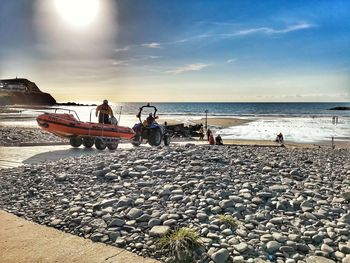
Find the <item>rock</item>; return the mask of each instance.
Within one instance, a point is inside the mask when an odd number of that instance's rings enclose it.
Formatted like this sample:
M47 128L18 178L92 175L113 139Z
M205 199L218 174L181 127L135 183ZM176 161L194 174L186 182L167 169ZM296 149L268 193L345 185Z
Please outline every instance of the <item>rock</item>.
M114 219L109 223L108 227L113 227L115 226L120 227L124 225L125 224L125 220L117 218L115 219Z
M170 231L170 227L168 226L153 226L149 233L150 236L153 237L161 237L165 235Z
M106 207L109 206L118 201L118 199L116 198L112 198L114 199L105 199L98 204L102 207Z
M321 251L326 252L328 254L335 252L334 251L334 249L326 244L322 244L321 247Z
M101 240L104 235L100 233L93 233L90 237L90 238L93 242L97 242Z
M65 174L58 174L55 176L55 180L58 182L63 182L67 180L67 175Z
M154 226L161 225L161 221L162 222L160 219L156 218L151 218L148 223L148 226L152 228Z
M205 222L209 220L207 219L209 219L207 214L202 213L198 213L196 217L197 217L200 222Z
M245 261L243 256L234 256L232 260L232 263L244 263L247 261Z
M132 205L133 204L133 200L130 198L128 198L124 196L120 198L117 204L117 207L128 207Z
M219 250L211 255L211 259L216 263L226 263L226 262L228 259L230 254L228 250L223 248Z
M234 245L233 246L235 250L241 253L245 252L248 248L248 245L245 243L244 242Z
M91 221L89 225L92 227L97 229L98 228L106 228L107 226L106 222L102 219L95 219Z
M173 201L179 201L183 199L183 195L173 195L175 196L171 196L170 200Z
M116 244L120 247L121 247L125 246L126 242L124 239L125 238L119 237L118 237L115 242L115 244Z
M279 249L281 245L279 242L275 241L269 241L266 245L266 251L271 254L272 254L279 250Z
M143 211L140 209L136 208L132 208L132 210L131 208L127 215L130 219L135 219L139 217L143 214Z
M346 201L350 202L350 191L345 191L347 192L342 193L342 195L341 195Z
M348 244L339 244L339 251L345 254L350 254L350 244L346 245Z
M225 209L229 207L233 207L234 205L234 201L232 200L223 200L219 202L219 206L223 209Z
M177 223L177 220L173 219L169 219L163 222L164 227L165 226L169 226L174 225Z
M51 221L50 224L50 225L55 227L61 223L63 221L60 219L55 219Z
M324 257L318 256L311 256L306 258L306 263L334 263L336 262L332 260Z

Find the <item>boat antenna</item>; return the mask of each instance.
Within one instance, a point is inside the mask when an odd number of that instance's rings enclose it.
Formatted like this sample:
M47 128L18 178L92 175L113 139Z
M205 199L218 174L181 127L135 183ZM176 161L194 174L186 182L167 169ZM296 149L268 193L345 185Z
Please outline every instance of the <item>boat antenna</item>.
M118 125L120 123L121 113L122 113L122 109L123 105L122 107L121 105L118 119Z

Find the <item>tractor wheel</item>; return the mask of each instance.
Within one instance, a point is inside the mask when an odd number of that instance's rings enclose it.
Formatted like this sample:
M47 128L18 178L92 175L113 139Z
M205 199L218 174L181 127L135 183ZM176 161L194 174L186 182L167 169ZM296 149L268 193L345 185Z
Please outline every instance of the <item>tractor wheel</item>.
M81 146L82 142L82 138L80 137L74 137L70 138L70 144L72 147L76 147L76 148Z
M118 146L118 143L116 142L111 143L107 144L108 149L111 150L116 150Z
M164 140L164 144L165 146L169 146L170 144L170 136L166 134L165 133L163 140Z
M162 134L160 129L159 128L155 128L150 130L149 139L148 141L151 146L159 146L161 144L162 138Z
M94 139L90 137L84 137L82 142L84 146L84 147L89 148L91 148L94 144Z
M107 145L106 144L103 140L104 139L98 138L96 138L95 141L95 147L99 150L103 150L105 149Z

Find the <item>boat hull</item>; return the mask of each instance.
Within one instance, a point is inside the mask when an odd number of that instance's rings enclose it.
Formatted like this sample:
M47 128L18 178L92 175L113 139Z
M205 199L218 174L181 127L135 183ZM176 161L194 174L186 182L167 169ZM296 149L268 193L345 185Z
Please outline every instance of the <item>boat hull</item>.
M82 122L78 120L71 114L45 113L37 117L37 121L40 128L56 135L62 137L70 138L79 136L80 137L106 137L122 139L131 139L134 137L135 133L131 128L110 124L90 123L86 122Z

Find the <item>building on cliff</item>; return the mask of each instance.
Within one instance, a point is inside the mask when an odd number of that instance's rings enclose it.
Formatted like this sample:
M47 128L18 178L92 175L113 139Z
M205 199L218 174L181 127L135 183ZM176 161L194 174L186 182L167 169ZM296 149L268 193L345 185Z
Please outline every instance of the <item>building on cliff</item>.
M35 83L27 79L23 78L17 78L13 79L0 79L0 105L11 105L15 104L26 105L52 105L56 104L56 100L49 94L41 91Z
M29 79L21 78L16 78L14 79L6 79L0 80L0 90L5 91L10 91L29 92L41 92L40 90L35 83L28 80Z

